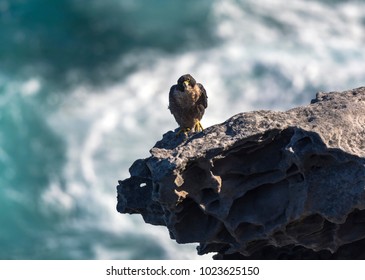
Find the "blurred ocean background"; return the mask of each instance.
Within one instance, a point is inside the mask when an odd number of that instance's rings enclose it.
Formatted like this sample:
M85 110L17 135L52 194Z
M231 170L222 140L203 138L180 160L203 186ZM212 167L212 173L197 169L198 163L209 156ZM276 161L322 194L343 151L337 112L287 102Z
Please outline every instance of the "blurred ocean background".
M0 259L191 259L211 258L196 256L195 245L179 245L170 240L166 228L148 225L138 216L120 215L116 210L116 181L129 177L128 169L135 159L149 157L148 151L165 133L178 127L167 108L169 87L183 74L190 73L205 86L209 97L208 108L202 122L204 127L222 122L236 113L261 109L286 110L295 106L308 104L318 91L340 91L365 85L365 1L322 0L318 1L296 0L213 0L156 1L138 0L0 0Z

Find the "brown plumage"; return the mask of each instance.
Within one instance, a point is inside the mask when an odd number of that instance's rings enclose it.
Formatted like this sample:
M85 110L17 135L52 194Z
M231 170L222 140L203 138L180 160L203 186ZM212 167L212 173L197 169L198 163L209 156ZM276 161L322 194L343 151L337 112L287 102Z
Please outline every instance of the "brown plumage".
M172 86L169 93L169 108L180 128L178 133L192 131L196 132L204 130L200 122L202 118L207 107L207 96L206 92L204 88L200 83L196 83L195 79L189 74L187 74L182 76L178 79L177 84Z

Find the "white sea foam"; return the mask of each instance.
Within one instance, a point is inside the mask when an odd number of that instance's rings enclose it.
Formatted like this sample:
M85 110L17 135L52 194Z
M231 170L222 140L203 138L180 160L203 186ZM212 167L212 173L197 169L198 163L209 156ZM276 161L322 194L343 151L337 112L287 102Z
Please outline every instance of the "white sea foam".
M222 41L209 49L195 50L168 55L154 51L137 54L133 52L112 66L117 70L133 63L137 70L122 78L121 81L101 90L82 85L75 89L49 120L56 131L60 131L67 144L67 164L63 173L67 181L64 190L53 185L44 195L46 202L55 196L66 209L74 203L98 220L84 220L79 223L95 229L101 229L122 239L138 234L140 238L147 238L165 248L168 258L195 258L194 246L177 245L169 239L166 229L143 224L141 220L118 214L115 209L117 180L128 177L128 168L135 159L149 156L147 152L166 131L175 129L177 125L167 109L169 88L181 74L191 73L199 82L203 83L208 93L208 108L202 122L205 127L221 122L236 113L258 109L271 109L282 110L308 103L317 90L340 90L362 85L365 74L363 45L365 33L361 10L365 10L365 4L360 2L339 4L334 8L325 3L310 1L244 1L223 0L214 2L213 13L216 26L216 35ZM115 248L99 243L94 248L97 258L130 258L134 253L123 252L121 248ZM36 84L29 84L26 88L33 92ZM68 194L59 194L63 191Z

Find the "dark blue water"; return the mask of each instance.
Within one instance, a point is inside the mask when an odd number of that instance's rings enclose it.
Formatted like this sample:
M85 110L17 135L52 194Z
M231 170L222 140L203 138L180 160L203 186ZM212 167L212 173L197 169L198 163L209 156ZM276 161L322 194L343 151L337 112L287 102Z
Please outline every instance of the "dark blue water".
M219 0L213 1L181 1L103 0L56 1L36 0L0 0L0 259L138 259L195 258L194 245L178 245L169 239L166 229L144 224L140 217L119 215L115 209L117 180L128 176L128 168L135 159L148 156L148 151L166 130L174 129L176 125L167 108L167 95L170 87L181 74L190 73L207 88L210 104L202 123L205 127L224 120L238 112L260 109L284 110L296 106L307 104L317 91L344 90L364 85L365 39L365 1L268 1Z

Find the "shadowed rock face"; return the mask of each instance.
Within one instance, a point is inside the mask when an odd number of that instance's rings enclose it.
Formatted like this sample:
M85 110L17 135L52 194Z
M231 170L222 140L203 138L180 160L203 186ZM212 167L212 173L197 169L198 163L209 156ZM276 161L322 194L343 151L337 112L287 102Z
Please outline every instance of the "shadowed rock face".
M119 181L117 210L122 213L141 214L147 223L166 226L172 238L179 243L199 242L198 253L216 252L215 258L228 259L365 259L365 87L343 92L319 93L309 106L295 108L285 112L259 111L237 114L221 124L215 125L188 137L176 137L174 132L168 132L151 150L151 158L137 160L130 168L131 177L123 181Z

